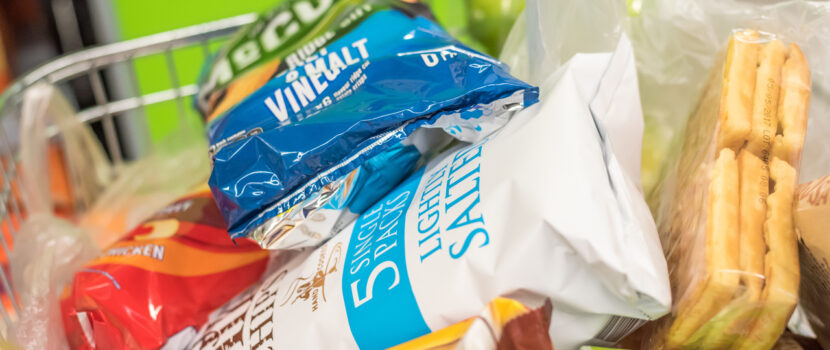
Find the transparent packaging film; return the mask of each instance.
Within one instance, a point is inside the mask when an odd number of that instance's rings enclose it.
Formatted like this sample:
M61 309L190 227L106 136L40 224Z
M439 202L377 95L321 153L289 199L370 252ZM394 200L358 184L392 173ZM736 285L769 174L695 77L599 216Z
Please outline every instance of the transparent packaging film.
M806 60L797 45L786 43L772 34L748 30L735 30L720 64L716 64L698 105L688 121L679 154L675 154L652 202L669 267L674 299L673 313L653 329L655 334L647 339L651 347L720 349L737 348L770 348L783 330L797 300L799 275L797 246L792 219L792 206L798 166L806 128L810 89L809 71Z

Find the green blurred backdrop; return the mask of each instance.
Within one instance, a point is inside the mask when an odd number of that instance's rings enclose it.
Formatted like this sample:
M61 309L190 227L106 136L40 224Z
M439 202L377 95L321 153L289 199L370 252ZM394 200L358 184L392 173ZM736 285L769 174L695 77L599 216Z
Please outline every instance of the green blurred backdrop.
M240 0L236 1L218 0L114 0L113 9L121 40L131 39L165 31L252 12L262 12L277 3L273 0ZM143 94L168 89L173 85L167 69L167 62L163 56L151 56L137 59L135 63L140 89ZM179 125L176 116L179 110L175 101L148 106L146 111L152 142L157 142L176 131ZM204 57L200 46L174 51L174 59L179 82L184 85L195 83L199 74ZM188 98L185 102L189 122L196 123L198 118ZM212 43L211 47L215 51L221 43Z

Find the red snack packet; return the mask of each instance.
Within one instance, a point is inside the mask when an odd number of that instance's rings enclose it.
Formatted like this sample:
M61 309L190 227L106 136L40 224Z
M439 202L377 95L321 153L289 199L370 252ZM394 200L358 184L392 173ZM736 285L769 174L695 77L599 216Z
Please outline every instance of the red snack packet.
M143 349L174 348L182 341L187 341L207 320L209 313L223 304L258 280L266 268L268 253L250 241L238 238L234 244L228 237L225 224L206 185L166 207L104 252L102 256L92 261L76 274L73 283L64 290L61 300L64 325L70 347L77 349Z

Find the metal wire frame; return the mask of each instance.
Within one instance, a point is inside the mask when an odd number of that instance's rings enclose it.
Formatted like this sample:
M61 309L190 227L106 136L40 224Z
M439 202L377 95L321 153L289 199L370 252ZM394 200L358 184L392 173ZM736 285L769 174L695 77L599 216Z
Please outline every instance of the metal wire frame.
M0 250L8 258L12 250L5 233L9 233L13 241L25 216L25 204L16 198L15 194L19 181L17 149L18 124L24 91L39 81L59 85L84 76L88 77L95 105L80 111L77 117L84 123L102 122L104 143L109 151L113 164L117 166L125 161L114 119L127 112L140 116L146 116L145 106L175 100L180 124L185 122L187 107L186 98L195 94L198 88L192 83L184 85L180 82L173 54L175 50L201 46L202 56L206 59L210 54L210 43L230 35L240 27L256 20L256 14L247 14L170 31L135 39L101 46L60 57L34 70L20 78L0 97L0 174ZM134 59L153 55L163 55L170 80L170 88L141 95ZM118 64L127 64L126 77L130 82L130 97L111 100L108 96L101 74L103 70ZM0 286L7 292L9 305L0 305L0 313L4 327L0 327L0 340L7 337L8 326L14 322L21 310L7 269L0 267ZM56 129L49 136L58 137ZM64 157L70 170L73 165ZM131 130L120 130L122 136Z

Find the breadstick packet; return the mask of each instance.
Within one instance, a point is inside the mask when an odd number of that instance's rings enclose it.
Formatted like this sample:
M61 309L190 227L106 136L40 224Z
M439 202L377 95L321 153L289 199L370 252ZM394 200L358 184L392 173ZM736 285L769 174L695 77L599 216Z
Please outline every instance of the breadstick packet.
M793 207L798 169L806 132L811 87L808 63L799 46L773 34L750 29L735 29L719 62L715 64L697 107L689 118L682 141L651 197L651 204L669 268L674 304L671 314L655 326L646 346L669 349L766 349L772 347L784 329L798 301L800 275L795 231L793 224Z

